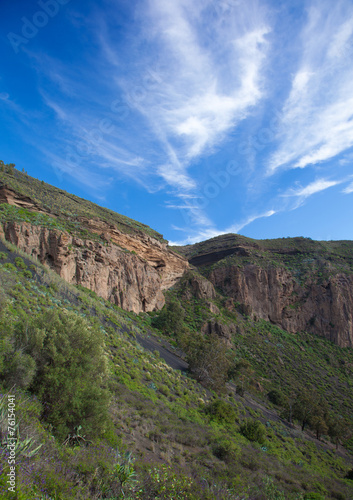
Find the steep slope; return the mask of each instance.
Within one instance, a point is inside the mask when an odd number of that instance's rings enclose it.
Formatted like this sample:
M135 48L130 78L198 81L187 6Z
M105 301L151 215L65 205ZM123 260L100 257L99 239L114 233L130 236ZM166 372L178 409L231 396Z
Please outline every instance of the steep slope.
M137 500L171 499L210 500L233 500L243 498L258 500L281 498L288 500L322 499L352 499L353 482L347 479L353 465L352 458L340 445L338 451L328 437L320 440L283 420L275 407L249 391L242 397L235 393L233 384L228 385L226 393L215 396L189 377L168 367L155 351L147 352L133 338L157 342L159 333L150 327L150 319L161 313L135 315L122 310L86 289L69 285L58 276L7 242L0 242L0 415L7 415L8 393L16 400L16 422L19 432L17 451L16 483L17 497L32 500L47 498L66 500L126 498ZM341 398L338 390L346 391L345 406L353 406L352 392L345 385L349 380L348 365L352 365L353 351L341 349L315 336L314 355L295 347L293 337L272 326L272 347L260 332L253 332L250 339L238 334L239 348L249 355L253 346L263 362L280 341L288 354L288 366L291 360L290 352L295 349L295 363L307 361L304 379L313 379L324 358L320 352L335 352L334 358L343 360L330 366L334 396ZM105 402L107 414L101 414L101 403L94 398L85 410L80 399L83 384L72 382L72 375L77 380L83 372L80 363L72 369L73 363L82 358L86 367L91 361L85 355L92 345L90 332L101 346L93 346L107 361L96 378L110 392L111 403ZM6 500L14 499L14 494L8 491L6 437L8 430L7 417L0 420L2 442L0 449L0 497ZM211 297L215 298L214 290L204 280L196 281L189 277L180 291L184 299L190 288L195 291L194 303L195 311ZM65 327L65 318L80 329L68 328L57 337L57 330L51 327L59 318ZM69 428L69 435L62 437L55 422L56 411ZM255 435L248 433L246 423L256 425L262 434ZM87 343L77 345L83 329ZM72 400L80 404L74 418ZM131 481L124 479L124 473L134 472ZM41 366L45 362L45 371L32 368ZM63 396L70 403L63 407ZM48 391L38 390L44 383ZM166 295L177 293L175 288ZM92 423L92 411L96 418Z
M127 310L136 312L149 311L163 307L164 297L162 291L172 286L183 274L188 267L188 262L184 258L170 250L162 236L145 226L125 217L68 194L17 171L10 173L0 173L0 235L54 270L69 283L80 284L94 291L104 298Z
M242 312L254 318L265 319L293 333L305 330L325 337L343 347L353 347L353 242L348 241L334 242L317 242L303 238L290 238L275 240L255 240L232 234L211 239L202 243L178 248L178 252L184 255L223 295L233 298Z

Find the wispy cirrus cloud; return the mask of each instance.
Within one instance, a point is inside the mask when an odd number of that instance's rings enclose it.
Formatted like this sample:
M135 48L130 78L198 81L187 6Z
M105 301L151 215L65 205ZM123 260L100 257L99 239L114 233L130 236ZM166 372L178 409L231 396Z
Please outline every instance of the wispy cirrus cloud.
M182 190L195 188L195 183L187 172L190 163L214 147L242 120L246 117L250 110L263 96L262 81L262 71L268 45L265 38L269 31L263 10L256 0L236 6L230 16L217 18L212 1L150 0L145 36L159 53L158 85L149 92L141 103L137 101L132 103L146 118L168 157L168 164L158 168L158 172L167 183ZM148 57L140 62L146 71L151 61ZM127 78L124 83L126 90L132 83Z
M292 189L283 195L285 197L297 197L303 199L307 198L315 194L342 183L344 180L332 180L332 181L324 179L318 179L305 187L301 187L296 189Z
M352 183L348 185L343 191L344 194L349 194L353 193L353 183Z
M250 216L241 222L230 226L223 230L218 229L214 227L210 227L192 231L189 227L188 231L184 228L179 228L174 226L174 229L180 231L189 233L189 236L185 239L181 241L175 242L170 242L170 245L185 245L192 244L215 237L221 235L232 233L237 233L245 227L255 221L262 218L267 218L272 216L279 212L271 209L265 212L258 214Z
M82 172L98 164L100 170L109 169L144 186L150 193L164 188L171 191L171 206L177 206L176 200L181 200L182 210L188 210L189 220L199 226L213 227L212 221L196 203L182 203L186 195L195 196L200 188L200 172L194 168L203 157L212 153L249 114L264 96L264 72L269 45L267 39L270 30L265 9L258 0L230 2L226 9L216 9L213 0L148 0L139 4L131 31L127 28L123 38L115 39L117 8L107 0L106 10L96 11L97 21L92 29L98 42L99 60L99 72L91 73L86 62L83 78L79 76L74 65L69 68L49 57L41 58L31 54L43 82L39 90L46 105L60 123L63 168L68 176L72 168ZM101 133L99 116L110 123L108 132ZM119 114L111 111L114 101L118 103ZM128 55L121 49L129 40ZM50 81L50 94L46 90Z
M301 53L299 67L294 75L289 96L283 108L279 146L272 156L269 165L269 174L281 168L302 168L329 160L353 146L353 4L347 0L342 0L334 3L326 1L322 2L314 1L308 9L308 18L301 35Z
M172 191L172 200L166 207L188 212L188 220L193 224L213 231L214 225L199 204L190 202L200 188L200 172L194 168L203 157L210 155L249 114L264 96L264 70L269 46L267 39L270 29L263 6L256 0L245 2L232 2L227 8L227 13L217 10L213 1L159 0L149 0L147 9L142 8L138 16L142 28L135 42L136 55L125 74L115 74L114 81L122 89L130 109L142 117L148 125L147 135L153 151L144 156L149 162L150 172ZM110 33L107 24L103 22L99 37L105 58L117 71L121 63L109 40ZM193 197L188 203L184 203L186 195ZM175 203L175 199L179 199L182 203Z

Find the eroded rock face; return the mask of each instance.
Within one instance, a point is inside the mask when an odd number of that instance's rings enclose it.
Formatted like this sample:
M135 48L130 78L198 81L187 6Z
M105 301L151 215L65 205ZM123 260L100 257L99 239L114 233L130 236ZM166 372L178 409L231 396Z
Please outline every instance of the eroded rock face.
M230 346L232 345L232 335L236 332L236 328L234 324L227 325L214 319L211 319L204 324L202 328L202 333L210 335L214 334L221 338L225 342Z
M95 224L97 232L104 230L106 244L96 241L84 240L71 236L68 233L24 223L6 222L2 228L5 239L27 253L38 258L40 262L50 267L69 283L80 284L94 291L99 295L113 302L124 309L136 312L149 311L162 308L164 304L164 298L162 290L170 287L182 276L188 267L187 261L182 257L169 250L166 245L146 235L131 236L123 234L115 228L109 227L103 222L92 221L91 227Z
M216 297L216 293L213 284L208 280L202 276L195 274L190 278L189 283L193 292L197 299L210 300L214 300Z
M270 321L288 331L293 333L304 330L323 336L343 347L353 347L353 276L338 274L321 284L309 281L302 286L296 282L295 278L290 272L283 268L276 267L265 269L250 264L243 267L226 267L214 269L209 276L210 281L217 287L221 289L225 295L232 298L240 304L246 314Z

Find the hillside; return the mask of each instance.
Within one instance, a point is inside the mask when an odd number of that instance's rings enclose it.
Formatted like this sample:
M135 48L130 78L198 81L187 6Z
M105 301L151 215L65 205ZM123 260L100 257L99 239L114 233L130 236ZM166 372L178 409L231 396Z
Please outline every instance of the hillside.
M48 215L54 220L51 224L67 231L80 237L99 238L105 227L113 226L122 232L128 234L145 234L165 243L162 235L146 225L91 202L71 194L30 176L0 162L0 185L1 189L0 202L7 203ZM43 217L43 223L49 219ZM100 222L96 228L94 222Z
M352 242L315 242L303 238L255 241L238 235L227 235L192 246L176 248L184 257L170 250L165 243L135 227L131 232L123 232L115 213L109 223L109 235L88 230L84 222L71 229L72 220L43 202L43 195L28 191L25 206L26 180L35 186L37 181L11 170L1 173L0 238L0 498L15 498L7 486L8 432L7 406L10 399L16 403L16 491L18 500L131 499L152 500L287 500L353 499L353 353L336 323L331 341L324 331L318 333L313 327L327 318L323 304L341 290L341 300L336 307L346 306L347 317L338 308L336 313L348 326L350 312L346 286L350 287ZM282 327L283 315L275 319L271 304L284 305L287 300L290 322L293 326L306 307L320 307L320 315L309 327L296 330ZM90 213L96 229L101 226L98 211ZM22 193L15 191L8 183L22 181ZM56 206L61 207L61 192L49 186L56 197Z
M192 379L168 367L160 355L177 359L170 343L161 340L161 334L150 328L151 318L127 313L85 289L72 287L32 259L18 253L15 247L1 244L1 316L2 346L0 362L3 391L17 383L15 391L19 428L17 486L20 498L59 498L117 498L123 471L133 467L138 482L124 480L125 498L177 498L200 499L275 498L317 498L351 498L353 484L344 477L353 466L353 459L339 446L338 450L326 439L318 441L314 435L290 426L278 416L278 407L262 400L261 394L247 388L244 397L236 394L231 383L226 393L209 391ZM34 359L38 367L48 344L45 340L39 353L32 341L21 336L24 324L29 335L44 328L50 341L50 322L59 320L65 325L64 312L70 323L90 328L103 347L108 366L101 366L101 379L106 392L98 398L99 412L94 405L88 414L78 409L89 399L89 391L82 401L75 389L71 397L76 397L78 413L74 415L70 406L66 409L64 396L68 382L63 371L60 388L54 383L55 379L42 377L40 370L34 375L29 359ZM352 351L342 351L337 346L333 352L323 340L306 338L302 341L309 353L296 349L296 361L312 360L305 363L306 377L316 383L315 370L325 370L321 357L324 352L332 354L330 370L332 388L338 389L350 377L347 367L353 360ZM283 332L272 330L272 341L266 356L280 340L284 349L295 348ZM243 348L250 354L250 346L264 334L254 328L248 343L244 336ZM260 434L248 434L244 422L258 422ZM150 346L160 346L160 350L145 351L134 338L151 342ZM336 395L337 400L344 398L348 407L353 405L351 392ZM51 406L51 411L46 411L50 396L62 401L59 407ZM1 475L2 498L12 498ZM7 402L3 398L1 428L4 439L4 409ZM71 379L80 375L66 368ZM338 354L344 363L332 361ZM79 355L85 360L85 346ZM40 389L43 383L46 388L44 394ZM13 349L21 355L10 354Z
M182 276L188 265L186 260L169 249L160 234L135 221L64 192L8 167L3 167L5 171L0 172L0 235L27 253L38 258L40 262L54 270L69 283L80 284L127 310L137 312L163 308L164 301L163 290L169 288Z
M353 347L353 241L314 241L307 238L285 238L274 240L255 240L238 235L228 234L194 245L177 248L178 252L188 258L191 265L195 266L202 275L208 278L223 295L233 298L239 308L251 317L264 319L273 323L292 333L306 331L323 336L343 347Z

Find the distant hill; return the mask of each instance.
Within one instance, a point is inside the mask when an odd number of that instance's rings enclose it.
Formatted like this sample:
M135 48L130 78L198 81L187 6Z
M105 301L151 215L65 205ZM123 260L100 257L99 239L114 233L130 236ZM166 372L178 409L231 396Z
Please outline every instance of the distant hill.
M227 234L193 245L175 248L186 257L191 265L195 266L202 275L208 278L223 295L233 298L248 315L272 322L293 333L307 331L320 335L344 347L353 347L353 241L315 241L303 237L268 240L255 240L239 235Z

